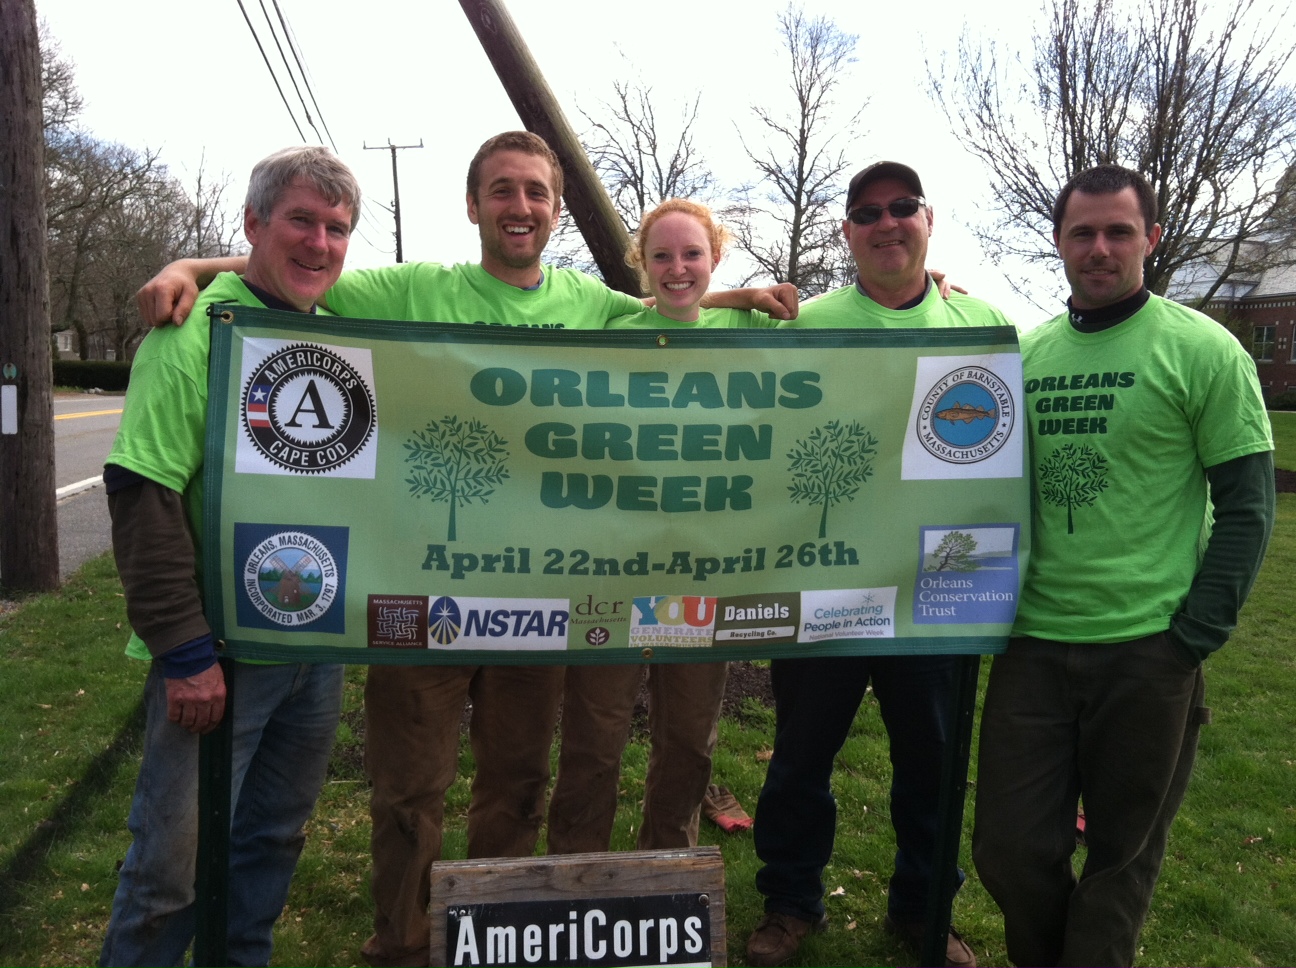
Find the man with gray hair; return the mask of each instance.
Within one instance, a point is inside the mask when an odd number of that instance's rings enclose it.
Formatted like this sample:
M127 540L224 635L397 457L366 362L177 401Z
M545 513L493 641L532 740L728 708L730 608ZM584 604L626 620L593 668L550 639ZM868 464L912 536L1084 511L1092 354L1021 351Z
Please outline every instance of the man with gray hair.
M154 329L136 354L121 425L104 470L115 552L133 632L126 655L151 662L145 687L146 716L143 757L128 823L134 839L121 868L100 965L181 965L195 932L199 736L218 727L225 713L226 682L203 611L199 574L209 337L208 306L221 303L312 313L320 296L337 280L360 209L360 189L351 171L325 148L307 146L284 149L260 161L252 170L243 226L251 248L244 274L221 273L189 313L187 326ZM233 690L230 867L227 950L230 964L265 965L272 954L272 926L282 910L304 839L303 830L322 785L342 707L342 665L235 663L229 666Z

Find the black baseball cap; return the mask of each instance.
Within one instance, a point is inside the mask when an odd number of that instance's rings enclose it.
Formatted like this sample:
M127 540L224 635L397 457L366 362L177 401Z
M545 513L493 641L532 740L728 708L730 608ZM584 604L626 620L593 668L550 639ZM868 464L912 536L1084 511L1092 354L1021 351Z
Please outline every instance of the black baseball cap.
M919 177L913 169L900 163L889 161L879 161L858 172L850 181L847 196L846 211L849 215L856 196L868 185L878 180L892 178L902 182L919 197L925 196Z

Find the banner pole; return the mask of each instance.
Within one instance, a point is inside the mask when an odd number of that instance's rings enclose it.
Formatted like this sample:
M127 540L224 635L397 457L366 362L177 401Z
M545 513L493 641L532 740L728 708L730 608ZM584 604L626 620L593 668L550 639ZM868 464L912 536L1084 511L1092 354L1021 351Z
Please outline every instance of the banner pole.
M926 921L922 941L920 964L927 966L945 966L946 940L951 921L952 902L959 885L956 877L950 876L957 869L975 713L980 655L963 655L956 669L956 680L951 702L954 709L953 732L945 752L938 812L938 829L931 874L934 881L929 892Z
M229 878L230 798L231 790L233 719L237 699L234 688L233 660L222 658L220 662L226 685L225 713L216 730L199 737L199 820L196 877L196 918L193 963L197 966L218 966L228 964L227 949Z

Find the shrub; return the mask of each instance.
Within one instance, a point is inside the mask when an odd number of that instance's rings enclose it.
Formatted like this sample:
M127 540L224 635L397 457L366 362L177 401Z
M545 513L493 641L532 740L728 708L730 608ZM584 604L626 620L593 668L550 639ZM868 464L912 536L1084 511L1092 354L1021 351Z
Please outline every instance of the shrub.
M124 391L129 381L131 364L126 361L104 361L54 360L53 365L53 385L86 389L96 388L107 391Z
M1289 389L1279 394L1273 395L1267 401L1267 408L1271 410L1291 411L1296 410L1296 389Z

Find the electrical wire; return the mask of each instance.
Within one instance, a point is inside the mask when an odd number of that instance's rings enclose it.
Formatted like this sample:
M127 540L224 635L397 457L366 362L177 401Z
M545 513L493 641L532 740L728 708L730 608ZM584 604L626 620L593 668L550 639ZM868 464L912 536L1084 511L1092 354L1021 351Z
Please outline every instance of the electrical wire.
M293 87L307 123L314 132L318 141L323 144L324 139L315 123L292 68L288 61L278 34L266 6L265 0L259 0L259 4L271 36L278 51L280 60Z
M336 154L338 148L316 99L310 80L310 75L302 59L296 42L295 35L284 16L277 0L272 0L272 4L279 19L284 35L310 98L331 145Z
M282 87L257 34L243 4L243 0L236 0L265 64L273 80L280 97L302 141L306 142L305 136L285 95Z

